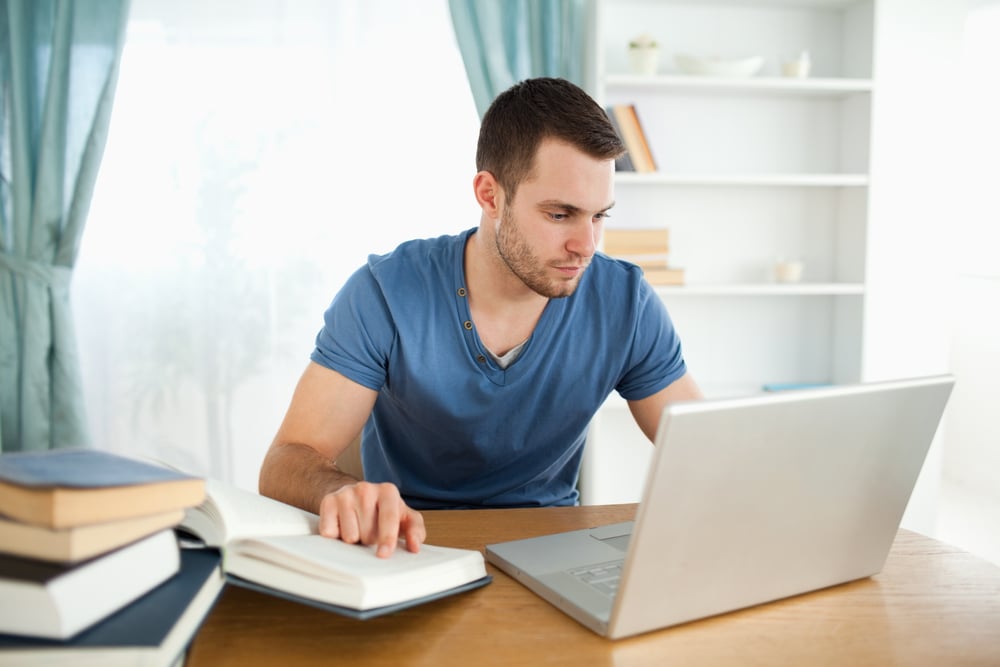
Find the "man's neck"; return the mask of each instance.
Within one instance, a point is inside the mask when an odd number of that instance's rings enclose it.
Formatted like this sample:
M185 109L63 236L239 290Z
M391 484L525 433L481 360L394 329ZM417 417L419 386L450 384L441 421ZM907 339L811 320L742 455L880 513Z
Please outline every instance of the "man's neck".
M538 294L525 285L507 266L491 244L493 238L481 228L468 238L464 255L465 280L468 293L470 311L480 339L486 347L500 356L530 337L548 302L548 298Z

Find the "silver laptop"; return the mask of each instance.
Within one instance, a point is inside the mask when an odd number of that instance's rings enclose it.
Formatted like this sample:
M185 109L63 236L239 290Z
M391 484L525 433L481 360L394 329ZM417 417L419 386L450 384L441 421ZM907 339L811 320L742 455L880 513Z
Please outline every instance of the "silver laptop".
M874 575L882 568L955 381L951 375L886 382L787 391L744 398L683 402L666 407L659 426L654 454L634 522L488 545L486 559L593 631L611 638L625 637Z

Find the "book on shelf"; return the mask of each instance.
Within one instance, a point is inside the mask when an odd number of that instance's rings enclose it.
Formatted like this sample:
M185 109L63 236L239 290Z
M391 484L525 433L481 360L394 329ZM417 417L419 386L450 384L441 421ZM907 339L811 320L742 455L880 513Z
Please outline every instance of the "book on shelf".
M195 506L204 499L204 480L158 465L95 449L78 448L3 454L0 458L0 513L16 521L59 529L155 514Z
M635 168L626 145L626 152L619 158L615 160L615 171L635 172ZM612 106L605 107L605 112L615 131L624 144L624 139Z
M665 228L605 228L602 239L605 254L639 264L657 261L666 261L669 250L669 230Z
M89 560L73 564L54 563L8 555L0 556L0 633L64 639L71 637L137 599L178 572L179 568L179 549L173 529L165 529L135 542Z
M773 382L771 383L766 383L762 385L762 390L766 392L777 392L795 390L821 388L832 386L830 383L822 382L817 383L809 382Z
M637 265L642 269L645 279L652 285L684 285L684 269L673 267L668 264L669 250L669 230L665 228L635 228L633 229L605 229L603 237L603 252L608 255Z
M180 572L143 596L70 639L60 640L11 635L0 635L0 666L15 665L22 667L39 666L106 667L144 665L152 667L165 667L177 664L217 599L224 585L221 569L221 554L214 549L185 549L180 552Z
M0 553L42 560L69 563L81 561L108 552L166 528L176 526L184 516L182 508L171 511L143 516L61 529L55 529L16 521L0 516Z
M643 272L644 277L651 285L668 286L682 285L685 284L685 273L684 268L658 266L650 267L640 266Z
M357 618L369 618L483 586L490 582L482 552L423 544L417 553L409 552L401 545L390 558L376 558L375 547L349 544L319 535L317 515L220 481L208 479L206 502L187 511L179 529L222 551L224 573L231 583Z
M626 147L635 171L641 173L651 173L657 171L657 166L652 154L648 141L634 104L616 104L611 107L617 128Z

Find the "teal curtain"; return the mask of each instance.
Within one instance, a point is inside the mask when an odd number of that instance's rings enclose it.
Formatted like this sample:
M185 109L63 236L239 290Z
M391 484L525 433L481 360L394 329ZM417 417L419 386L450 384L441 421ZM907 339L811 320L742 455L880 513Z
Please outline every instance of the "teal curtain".
M128 12L128 0L0 0L0 303L0 451L36 450L88 444L70 301L70 280L105 144Z
M544 76L564 78L585 87L586 32L588 0L449 0L453 25L480 118L497 94L523 79Z

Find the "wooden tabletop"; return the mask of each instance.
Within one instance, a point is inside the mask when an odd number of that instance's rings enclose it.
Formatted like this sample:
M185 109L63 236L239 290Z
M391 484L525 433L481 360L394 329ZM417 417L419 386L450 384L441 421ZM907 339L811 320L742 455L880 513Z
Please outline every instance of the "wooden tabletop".
M1000 567L953 547L909 531L900 531L883 571L875 577L757 607L617 641L607 640L589 631L492 566L488 566L495 580L484 588L372 620L358 621L237 587L227 587L193 642L186 664L190 667L229 665L382 665L394 667L418 665L613 665L617 667L683 665L1000 665ZM562 508L425 512L429 543L482 550L485 544L632 519L636 505Z

